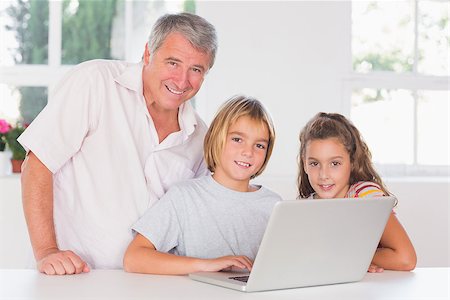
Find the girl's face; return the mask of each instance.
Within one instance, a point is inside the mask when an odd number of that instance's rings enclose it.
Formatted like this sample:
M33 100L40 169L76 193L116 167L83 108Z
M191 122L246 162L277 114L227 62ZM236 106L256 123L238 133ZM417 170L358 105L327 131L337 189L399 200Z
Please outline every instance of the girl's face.
M351 165L349 153L341 142L336 138L328 138L326 139L319 139L313 140L307 143L305 150L304 165L304 169L308 176L309 181L316 194L316 198L344 198L349 188L349 182L351 171Z
M269 134L267 126L246 116L242 116L233 124L229 127L224 148L221 155L219 163L215 170L213 177L219 183L233 190L245 192L249 191L249 183L250 177L258 172L264 163L269 142Z

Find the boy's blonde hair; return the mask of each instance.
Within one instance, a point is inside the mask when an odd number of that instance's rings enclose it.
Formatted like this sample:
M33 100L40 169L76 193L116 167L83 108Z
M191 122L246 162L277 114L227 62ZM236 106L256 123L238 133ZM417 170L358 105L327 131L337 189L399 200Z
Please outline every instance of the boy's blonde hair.
M298 178L297 183L300 198L307 198L314 192L304 168L306 147L309 142L320 139L337 138L344 146L350 156L351 170L349 181L350 186L360 181L370 181L379 184L385 195L390 195L372 164L370 151L363 139L359 131L350 121L340 114L334 113L326 113L320 112L309 121L301 131L299 136L300 144L300 150L298 160Z
M213 120L206 134L204 141L204 157L209 170L214 172L219 163L227 138L229 127L237 121L241 117L246 116L256 121L267 127L269 134L269 140L265 159L263 164L256 174L255 174L250 178L252 179L261 174L265 168L270 157L273 149L275 138L275 132L273 123L269 113L264 107L261 102L253 98L241 95L237 95L226 101L220 108Z

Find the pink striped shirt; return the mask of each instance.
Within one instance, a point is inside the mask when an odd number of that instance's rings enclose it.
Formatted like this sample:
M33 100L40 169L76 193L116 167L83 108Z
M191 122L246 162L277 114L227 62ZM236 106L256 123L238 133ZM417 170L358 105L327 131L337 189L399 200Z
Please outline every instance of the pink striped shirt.
M376 183L368 181L360 181L350 186L350 187L345 197L346 198L353 198L372 197L376 197L385 196L385 195L380 186Z

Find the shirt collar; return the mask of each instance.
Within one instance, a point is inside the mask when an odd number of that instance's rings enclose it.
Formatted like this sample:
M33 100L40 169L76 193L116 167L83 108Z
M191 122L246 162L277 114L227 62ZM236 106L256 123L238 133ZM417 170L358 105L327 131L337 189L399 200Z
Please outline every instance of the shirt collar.
M133 91L143 93L142 73L143 63L139 62L134 64L128 64L122 73L115 78L115 81L122 86ZM179 123L181 131L185 134L185 138L186 138L193 133L197 124L197 120L196 113L189 100L181 105L179 109L178 118Z
M143 88L142 77L142 73L143 63L141 62L139 63L134 63L128 64L122 73L116 77L115 76L115 81L119 84L128 89L132 90L136 92L141 92L142 95Z
M186 137L190 135L194 132L197 122L196 113L189 100L181 105L179 109L178 116L178 120L180 127L181 131L185 133Z

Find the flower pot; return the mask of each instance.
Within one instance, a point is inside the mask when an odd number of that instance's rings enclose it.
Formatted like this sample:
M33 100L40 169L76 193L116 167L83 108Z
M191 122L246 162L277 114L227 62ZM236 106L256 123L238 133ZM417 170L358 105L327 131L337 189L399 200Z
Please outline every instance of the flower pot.
M21 166L23 162L23 160L17 160L11 159L12 168L12 172L15 173L21 173Z

